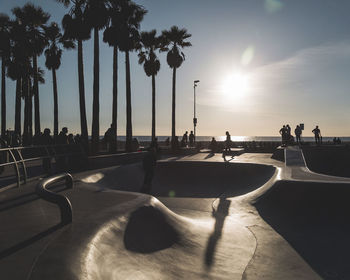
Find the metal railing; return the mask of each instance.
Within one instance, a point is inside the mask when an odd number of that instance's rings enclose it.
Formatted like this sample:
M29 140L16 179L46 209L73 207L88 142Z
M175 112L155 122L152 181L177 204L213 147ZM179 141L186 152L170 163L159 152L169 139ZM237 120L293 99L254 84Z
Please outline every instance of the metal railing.
M67 188L73 188L73 177L68 173L64 173L55 175L48 178L44 179L37 184L36 188L36 192L38 196L47 201L55 204L59 206L60 210L61 218L61 224L68 224L72 222L72 206L70 200L65 196L54 192L47 189L50 185L60 182L64 180Z
M27 167L30 162L38 161L48 159L51 166L51 159L63 157L71 157L79 155L79 156L86 155L81 145L77 144L71 145L58 145L38 146L18 147L0 148L0 169L4 170L8 166L14 166L17 187L21 187L20 186L22 182L26 185L28 177ZM0 170L0 174L2 173Z

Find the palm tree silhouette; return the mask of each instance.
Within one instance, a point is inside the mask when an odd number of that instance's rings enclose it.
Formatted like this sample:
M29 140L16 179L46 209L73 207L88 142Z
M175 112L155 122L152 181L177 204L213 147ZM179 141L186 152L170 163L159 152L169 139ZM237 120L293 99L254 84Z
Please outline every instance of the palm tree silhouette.
M176 26L172 26L170 30L166 30L162 31L163 48L160 50L164 51L168 51L167 56L167 62L169 66L173 69L172 90L172 141L172 147L175 148L175 138L176 134L175 123L176 87L176 69L179 68L185 59L185 56L183 52L181 52L181 48L192 46L190 42L184 41L192 36L188 33L186 29L180 29Z
M45 29L46 36L48 40L49 44L48 48L45 51L46 62L45 63L46 67L52 72L53 87L54 109L54 137L56 138L58 135L58 94L57 85L56 70L61 66L62 47L67 49L71 49L75 48L73 41L68 39L63 38L63 36L57 23L53 22L50 26Z
M27 45L28 43L25 37L25 29L22 25L20 21L16 20L11 22L10 35L12 41L10 58L8 66L8 77L15 81L16 81L16 88L15 111L15 132L19 137L21 134L21 97L24 96L22 84L27 75L26 70L28 68L29 64L27 57L29 54L26 53L29 47Z
M10 33L12 43L11 50L11 59L8 68L8 75L11 79L16 80L16 98L15 121L15 130L20 136L21 130L21 126L20 124L21 120L20 116L21 102L21 96L25 99L24 121L23 128L23 144L31 144L32 131L31 122L32 103L30 89L30 74L33 67L30 59L32 56L32 47L29 39L27 25L22 22L21 18L16 16L16 20L12 22ZM11 12L21 14L21 8L14 8Z
M99 144L99 80L99 30L100 30L106 27L108 20L107 0L87 0L86 11L86 20L91 29L93 29L94 33L94 63L93 96L93 103L92 126L92 152L94 153L98 152Z
M121 18L121 0L110 0L108 4L108 8L109 20L108 25L105 30L103 34L103 41L113 47L113 85L112 94L113 98L112 105L112 130L111 148L112 152L117 150L117 120L118 98L118 45L119 41L118 40L120 32Z
M31 55L33 63L33 87L34 105L35 113L34 111L35 123L35 135L39 135L41 130L40 127L40 114L39 97L38 76L38 72L37 57L41 55L47 43L44 30L45 25L50 17L48 13L44 12L41 7L37 7L32 4L28 3L21 8L18 7L13 9L14 14L26 27L28 39L30 41L31 51Z
M10 27L11 23L9 17L5 14L0 14L0 47L1 69L1 136L4 137L6 130L6 76L5 78L6 73L6 69L10 56Z
M79 90L80 117L81 133L82 144L84 145L86 150L88 149L88 135L86 114L85 95L83 61L83 48L82 41L90 38L90 31L85 21L85 12L86 0L55 0L64 4L67 8L71 2L73 4L68 14L65 15L62 20L62 24L64 31L64 38L78 41L77 42L78 48L78 68Z
M152 78L152 142L155 142L156 133L155 129L156 125L155 124L156 120L155 115L155 97L156 93L155 82L155 77L160 69L160 62L156 56L155 51L160 48L161 44L161 38L156 36L156 30L153 30L149 32L142 32L140 38L139 47L140 51L138 55L139 57L139 64L143 64L144 70L147 76Z
M125 54L126 91L126 151L132 151L132 121L131 98L131 92L130 69L130 64L129 53L137 48L137 44L139 40L139 32L140 24L144 16L147 12L143 7L134 3L130 1L126 1L121 3L121 10L120 14L121 18L119 19L120 25L118 34L119 36L119 49Z

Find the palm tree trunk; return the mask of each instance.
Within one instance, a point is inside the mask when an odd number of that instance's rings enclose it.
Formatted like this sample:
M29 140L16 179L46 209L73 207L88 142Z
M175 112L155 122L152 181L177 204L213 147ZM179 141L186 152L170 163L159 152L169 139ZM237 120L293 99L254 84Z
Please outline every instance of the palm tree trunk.
M130 72L130 68L129 53L127 50L125 53L125 61L126 71L125 69L126 75L126 151L130 152L132 149L132 120L131 99L131 91Z
M155 131L155 121L156 123L155 116L155 97L156 93L155 84L155 75L152 75L152 142L155 141L156 134Z
M23 139L23 143L24 145L28 145L29 133L29 112L28 114L29 108L29 99L28 84L28 80L25 76L22 81L22 90L24 97L24 118Z
M88 136L87 123L86 116L85 95L84 81L83 62L83 51L82 40L78 40L78 67L79 89L79 96L80 110L80 114L81 134L82 142L86 150L88 149Z
M2 58L1 73L2 73L1 88L1 136L4 137L6 132L6 86L5 81L6 83L5 74L5 68L4 55Z
M118 95L118 89L117 85L118 81L118 48L114 46L113 51L113 97L112 118L112 125L113 133L112 137L111 150L116 152L117 148L117 113L118 107L117 109L118 103L117 99Z
M28 132L29 132L28 136L28 144L30 145L32 144L33 128L33 89L30 78L29 80L28 78L28 98L29 103L28 112L29 115L28 120L28 125L29 127Z
M21 78L18 78L16 81L16 91L15 110L15 132L20 138L21 134L21 86L22 88Z
M175 98L176 84L176 69L174 66L173 71L172 89L172 146L174 149L175 145L174 146L175 141L176 132L175 125L175 116L176 102Z
M41 130L40 127L40 113L39 96L38 79L38 75L37 70L38 72L37 65L37 57L35 54L33 57L34 78L33 92L34 100L34 115L35 131L35 135L39 135Z
M52 71L53 87L54 109L54 139L56 139L58 135L58 101L57 84L56 71L53 67Z
M94 70L93 91L93 105L92 126L92 151L93 153L97 153L99 149L99 94L99 33L98 28L94 28Z

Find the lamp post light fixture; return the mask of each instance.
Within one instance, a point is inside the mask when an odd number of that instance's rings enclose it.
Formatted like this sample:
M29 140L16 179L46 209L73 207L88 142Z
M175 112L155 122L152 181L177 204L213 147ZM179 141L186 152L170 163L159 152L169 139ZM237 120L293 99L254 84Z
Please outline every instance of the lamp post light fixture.
M196 142L196 127L197 123L196 112L196 89L197 85L200 81L199 80L195 80L194 83L194 115L193 119L194 131L194 142Z

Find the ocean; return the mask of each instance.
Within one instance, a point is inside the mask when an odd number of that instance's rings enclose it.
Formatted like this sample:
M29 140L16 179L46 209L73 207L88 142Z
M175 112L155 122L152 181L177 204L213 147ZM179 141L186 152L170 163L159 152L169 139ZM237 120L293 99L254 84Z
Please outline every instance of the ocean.
M231 136L231 140L235 142L248 142L252 141L261 142L277 142L281 141L281 137L275 136ZM212 137L214 137L218 141L225 141L226 137L227 136L197 136L196 139L198 141L211 141ZM147 142L151 141L151 136L133 136L133 138L137 138L139 142ZM302 137L302 141L307 142L314 142L314 137ZM168 137L171 138L171 136L157 136L159 142L161 142L165 141ZM333 141L333 137L323 137L323 141L324 143ZM338 137L340 138L342 142L350 142L350 137ZM127 136L119 136L116 138L120 141L125 141L126 137ZM181 141L182 136L179 136L179 141ZM100 137L103 138L103 136Z

